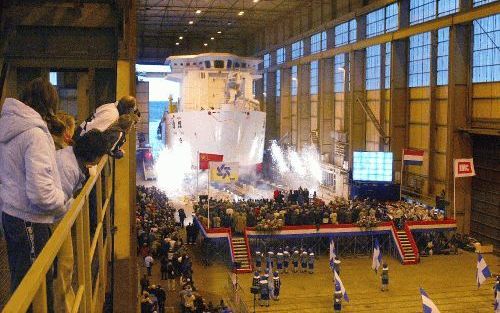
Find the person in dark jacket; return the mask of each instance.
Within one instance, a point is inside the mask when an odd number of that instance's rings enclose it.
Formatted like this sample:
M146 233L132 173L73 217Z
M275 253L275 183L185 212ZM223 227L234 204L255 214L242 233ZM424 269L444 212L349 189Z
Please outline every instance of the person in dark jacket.
M178 211L180 223L182 228L184 228L184 220L186 219L186 215L184 209L180 208Z

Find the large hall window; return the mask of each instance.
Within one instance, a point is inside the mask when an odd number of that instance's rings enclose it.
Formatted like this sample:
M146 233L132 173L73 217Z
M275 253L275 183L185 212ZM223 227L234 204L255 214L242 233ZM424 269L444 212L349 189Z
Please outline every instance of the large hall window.
M311 54L314 54L323 51L325 51L327 47L327 35L326 31L325 31L311 36Z
M436 16L436 0L410 0L410 25L412 25L420 23L434 19Z
M356 20L352 20L335 26L335 47L337 47L348 44L348 43L352 43L356 41L356 33L357 27Z
M433 19L451 14L458 12L459 4L459 0L410 0L410 25L413 25L428 21Z
M372 12L366 15L366 35L368 38L398 29L398 7L397 2L386 7Z
M271 55L268 53L269 54L265 54L264 57L263 65L265 69L269 68L270 66L271 59Z
M298 59L299 58L303 56L303 41L301 40L292 44L292 60Z
M474 83L483 82L495 82L500 81L500 14L490 16L473 21L473 73L472 80Z
M409 39L409 87L414 87L429 86L430 82L430 66L431 44L431 36L430 32L426 32L428 33L424 33L412 36Z
M316 59L316 61L312 61L310 65L310 95L314 95L318 94L319 88L319 63Z
M458 12L459 4L459 0L438 0L438 17L440 17L444 16Z
M276 73L276 87L275 91L276 93L276 97L280 97L281 95L281 70L277 70Z
M447 85L448 81L449 47L449 27L438 29L438 35L437 58L437 85Z
M366 90L375 90L380 89L381 60L381 48L379 44L374 46L368 47L366 49Z
M285 47L283 47L278 49L277 48L276 54L277 52L276 58L276 62L278 65L284 63L286 59L286 51Z
M385 45L385 88L388 89L390 88L391 76L391 43L389 42L388 41Z
M334 92L344 92L345 74L346 69L345 54L339 54L334 57Z
M474 0L473 2L473 6L475 7L483 5L497 1L498 0Z
M292 66L291 71L291 96L297 96L298 84L298 67L296 66Z

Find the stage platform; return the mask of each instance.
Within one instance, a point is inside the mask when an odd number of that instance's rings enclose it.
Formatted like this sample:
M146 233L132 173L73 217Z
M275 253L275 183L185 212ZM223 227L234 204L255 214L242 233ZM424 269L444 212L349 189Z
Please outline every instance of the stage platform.
M244 233L244 244L246 247L246 251L242 251L240 247L235 248L233 236L230 228L223 228L207 229L195 218L196 223L200 229L204 238L215 240L227 240L229 247L229 251L232 262L241 261L246 254L246 264L252 265L251 258L252 254L250 250L249 239L268 238L281 239L322 237L327 238L364 236L389 235L395 245L398 258L402 264L406 265L419 263L420 259L418 249L413 238L412 232L421 232L441 230L455 230L457 226L455 220L450 219L438 221L409 221L405 223L404 229L398 230L393 222L382 222L375 227L369 228L363 228L353 224L321 224L318 229L315 225L293 226L285 226L278 230L274 231L262 231L247 227ZM251 265L246 268L241 268L238 272L248 272L252 270ZM238 241L242 240L239 236Z

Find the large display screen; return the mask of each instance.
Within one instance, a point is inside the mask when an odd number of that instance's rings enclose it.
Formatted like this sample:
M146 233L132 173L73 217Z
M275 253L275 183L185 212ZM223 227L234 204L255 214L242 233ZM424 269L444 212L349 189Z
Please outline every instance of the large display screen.
M387 182L392 182L393 154L390 152L354 152L353 161L353 181L364 181Z

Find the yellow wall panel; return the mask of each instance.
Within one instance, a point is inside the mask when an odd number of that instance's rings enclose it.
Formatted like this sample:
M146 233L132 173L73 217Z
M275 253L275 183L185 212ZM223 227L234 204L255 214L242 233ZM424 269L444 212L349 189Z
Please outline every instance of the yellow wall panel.
M430 99L430 88L426 87L421 87L423 88L410 88L410 100L426 99Z
M439 125L446 125L447 123L447 114L448 108L447 110L448 104L447 100L438 100L435 105L436 113L436 123Z
M410 106L410 122L417 123L429 123L429 104L428 100L423 100L419 101L411 101Z
M446 156L445 154L435 153L434 155L434 159L433 174L436 180L445 181L446 179Z
M380 91L378 90L371 90L366 92L367 100L380 100Z
M441 87L436 87L435 91L435 95L436 99L447 99L448 97L448 87L446 86L439 86Z
M447 127L443 127L439 126L436 129L434 136L435 136L435 150L439 152L445 153L446 152L447 142L447 131L448 131Z
M473 104L473 111L472 116L473 114L473 119L476 118L491 118L493 114L492 113L492 101L489 99L474 99Z

